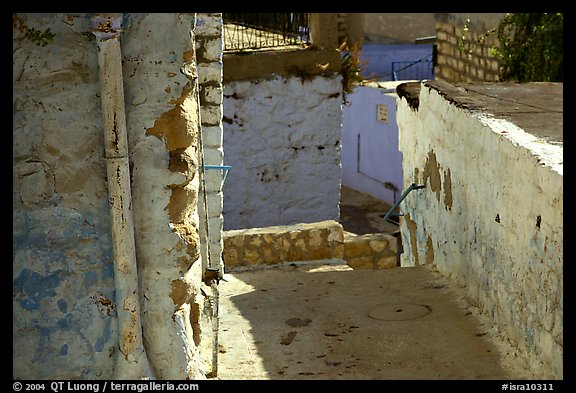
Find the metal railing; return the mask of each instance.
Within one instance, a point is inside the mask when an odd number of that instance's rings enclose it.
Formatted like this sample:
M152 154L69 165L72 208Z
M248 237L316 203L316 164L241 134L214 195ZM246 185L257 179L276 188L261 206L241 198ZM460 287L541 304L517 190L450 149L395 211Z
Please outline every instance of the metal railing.
M385 215L384 217L384 221L388 220L390 216L394 215L398 216L403 214L400 213L396 213L395 215L394 211L407 196L412 190L422 189L425 188L425 185L417 185L416 183L412 183L403 193L400 198L389 210Z
M422 80L427 79L432 80L435 78L434 71L434 65L432 60L427 60L422 59L415 61L395 61L391 63L391 69L394 81L405 80Z
M258 49L297 45L305 47L310 44L310 35L308 14L304 13L223 13L224 31L224 51L239 51L249 49Z

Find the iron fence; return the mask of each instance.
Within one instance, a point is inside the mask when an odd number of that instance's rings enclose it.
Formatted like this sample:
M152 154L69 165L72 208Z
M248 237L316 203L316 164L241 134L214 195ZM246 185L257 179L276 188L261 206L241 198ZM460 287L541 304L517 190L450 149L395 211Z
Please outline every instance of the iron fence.
M391 63L393 80L397 81L402 80L422 80L426 79L431 80L435 79L434 64L432 60L426 60L422 59L415 61L396 61Z
M224 51L236 51L250 49L258 49L296 45L305 47L310 44L310 35L308 14L304 13L223 13L224 31Z

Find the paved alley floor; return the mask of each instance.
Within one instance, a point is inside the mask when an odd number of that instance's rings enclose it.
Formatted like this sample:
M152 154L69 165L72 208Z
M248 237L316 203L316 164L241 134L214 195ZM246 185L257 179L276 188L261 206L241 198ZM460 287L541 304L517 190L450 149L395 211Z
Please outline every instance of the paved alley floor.
M505 379L510 380L535 379L512 349L502 341L476 311L465 303L462 290L451 285L430 267L399 268L383 270L353 270L342 261L332 260L289 264L246 271L226 273L219 285L220 305L218 371L217 380L334 379L405 380Z
M384 232L386 233L393 234L399 230L397 223L384 221L384 217L391 207L391 205L372 196L352 189L343 185L341 188L340 213L340 223L343 227L344 231L358 235Z

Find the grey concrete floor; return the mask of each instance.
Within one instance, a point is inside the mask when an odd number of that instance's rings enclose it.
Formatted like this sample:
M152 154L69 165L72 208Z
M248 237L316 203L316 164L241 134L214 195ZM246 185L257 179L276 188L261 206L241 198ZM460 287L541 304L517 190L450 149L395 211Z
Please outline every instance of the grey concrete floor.
M464 301L462 290L453 286L430 267L400 268L381 270L352 270L343 261L331 260L298 263L225 274L225 281L220 282L220 308L218 370L217 379L225 380L326 379L413 380L421 379L436 380L484 379L511 380L537 379L527 368L521 357L498 336L488 322Z
M352 270L342 259L292 263L243 271L227 272L219 285L219 348L216 380L340 380L344 379L391 380L513 380L536 379L520 356L499 337L492 325L465 301L463 289L456 286L436 272L432 266L378 270ZM394 233L399 229L395 224L382 222L383 215L391 206L368 195L343 187L341 195L341 223L345 231L357 234L383 232Z

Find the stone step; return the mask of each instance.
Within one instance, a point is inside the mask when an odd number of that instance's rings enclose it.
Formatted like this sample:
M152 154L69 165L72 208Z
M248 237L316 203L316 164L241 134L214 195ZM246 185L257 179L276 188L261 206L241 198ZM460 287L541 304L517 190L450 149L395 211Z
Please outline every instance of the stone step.
M386 233L378 233L359 235L347 232L344 232L344 253L343 258L349 266L355 269L387 269L397 267L398 240L396 237Z
M313 223L303 223L291 225L224 231L223 236L224 245L223 256L224 264L228 271L239 268L254 267L265 265L276 265L288 262L321 260L326 259L341 259L346 261L348 265L354 269L385 269L397 267L397 238L387 233L380 233L357 235L344 231L341 224L332 220Z

